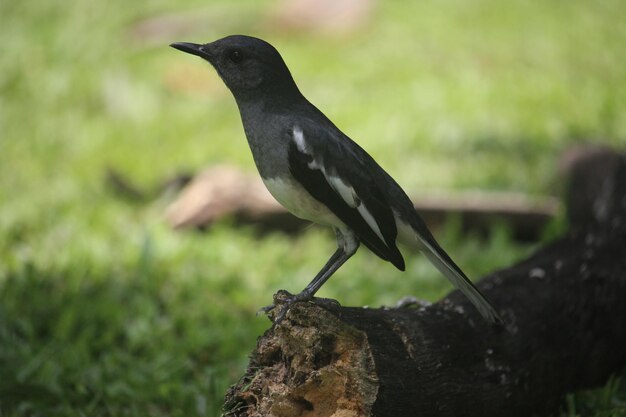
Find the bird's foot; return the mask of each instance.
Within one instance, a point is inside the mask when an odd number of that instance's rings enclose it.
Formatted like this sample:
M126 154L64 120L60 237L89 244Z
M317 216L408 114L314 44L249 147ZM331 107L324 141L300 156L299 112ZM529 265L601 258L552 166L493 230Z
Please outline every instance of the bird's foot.
M274 326L280 324L293 304L300 302L306 302L311 301L323 307L330 308L339 306L339 304L336 300L324 298L314 298L307 290L294 295L284 290L279 290L274 296L274 304L267 306L261 308L257 313L258 315L262 312L267 314L273 311L273 317L269 318L273 320Z
M295 297L294 295L285 290L279 290L273 297L274 304L269 305L261 308L257 311L257 315L263 313L267 314L273 311L278 307L285 305L290 305L295 301L290 301Z

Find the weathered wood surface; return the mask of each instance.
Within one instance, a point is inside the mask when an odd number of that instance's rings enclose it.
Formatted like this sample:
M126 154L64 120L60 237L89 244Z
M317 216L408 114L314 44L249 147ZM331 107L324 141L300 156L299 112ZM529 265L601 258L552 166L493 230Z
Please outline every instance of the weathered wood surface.
M484 277L477 285L505 318L507 329L499 331L488 326L458 290L431 306L409 305L391 309L343 307L329 303L302 303L291 308L283 322L265 333L252 353L247 374L227 393L224 410L226 416L356 416L460 416L469 417L549 415L557 410L565 393L601 384L612 374L626 366L626 189L626 157L613 155L593 155L574 171L568 201L572 224L568 233L517 264ZM585 198L574 198L577 189L585 191Z

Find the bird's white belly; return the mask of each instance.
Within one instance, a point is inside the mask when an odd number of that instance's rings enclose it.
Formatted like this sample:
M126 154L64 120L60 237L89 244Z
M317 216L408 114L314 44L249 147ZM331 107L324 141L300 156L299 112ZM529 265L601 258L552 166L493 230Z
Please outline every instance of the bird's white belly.
M293 214L298 217L304 219L320 224L339 228L342 229L346 227L326 206L314 198L298 183L294 180L289 179L271 178L263 178L263 181L268 190L276 200Z

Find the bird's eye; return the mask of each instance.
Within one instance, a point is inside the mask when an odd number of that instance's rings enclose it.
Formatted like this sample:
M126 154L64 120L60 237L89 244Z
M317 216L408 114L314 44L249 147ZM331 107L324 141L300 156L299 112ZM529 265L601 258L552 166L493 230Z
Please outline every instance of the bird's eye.
M241 62L243 58L243 55L241 51L236 49L231 51L228 54L228 56L231 61L236 64Z

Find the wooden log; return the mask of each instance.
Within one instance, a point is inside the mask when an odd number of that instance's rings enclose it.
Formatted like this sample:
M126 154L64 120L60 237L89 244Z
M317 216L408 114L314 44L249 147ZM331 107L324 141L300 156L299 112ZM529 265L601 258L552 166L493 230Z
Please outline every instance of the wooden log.
M281 324L270 329L259 339L245 376L226 394L224 409L225 416L318 416L322 417L391 416L462 416L469 417L549 415L557 411L565 393L601 384L612 374L626 366L626 190L626 156L611 154L613 170L606 175L596 171L574 176L570 190L598 190L592 198L567 200L603 207L603 216L597 217L594 210L570 207L569 213L576 213L571 229L565 236L541 249L522 262L491 274L480 281L478 286L506 320L507 326L499 331L488 326L465 298L457 290L433 305L407 304L401 307L372 309L340 306L330 301L301 303L292 307ZM280 309L284 293L279 293L274 298Z

